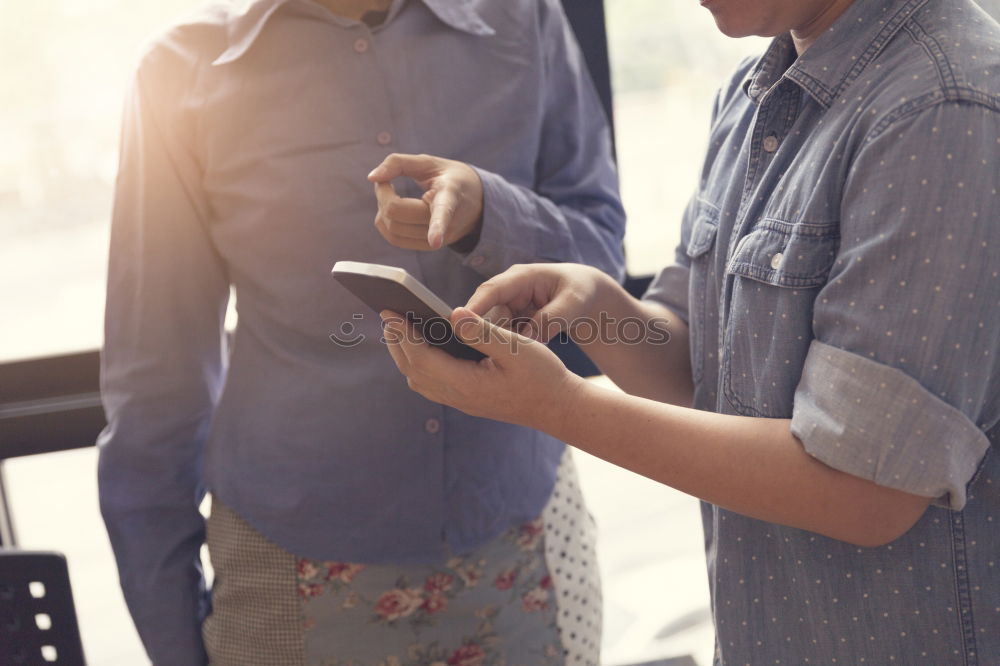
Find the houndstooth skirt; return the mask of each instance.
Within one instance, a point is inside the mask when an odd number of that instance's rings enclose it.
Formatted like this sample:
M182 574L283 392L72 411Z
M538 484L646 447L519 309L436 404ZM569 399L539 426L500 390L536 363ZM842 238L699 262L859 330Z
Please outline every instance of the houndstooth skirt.
M549 503L535 521L514 527L478 550L429 565L393 566L311 560L297 556L270 542L214 497L208 525L208 546L215 577L212 593L213 611L203 624L204 639L212 666L471 666L598 665L601 628L601 593L594 547L595 528L583 502L571 453L567 447Z

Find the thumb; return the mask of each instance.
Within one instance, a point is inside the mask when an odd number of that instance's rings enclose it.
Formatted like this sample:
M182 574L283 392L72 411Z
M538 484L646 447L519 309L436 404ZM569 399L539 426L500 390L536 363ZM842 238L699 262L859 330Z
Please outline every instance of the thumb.
M406 176L418 181L423 181L434 175L439 167L439 159L432 156L394 153L389 155L366 176L370 182L382 182L389 181L401 176Z
M522 346L536 344L528 338L493 324L484 319L465 307L459 307L454 310L451 316L451 322L457 336L460 341L495 360L501 360L508 359L516 355Z

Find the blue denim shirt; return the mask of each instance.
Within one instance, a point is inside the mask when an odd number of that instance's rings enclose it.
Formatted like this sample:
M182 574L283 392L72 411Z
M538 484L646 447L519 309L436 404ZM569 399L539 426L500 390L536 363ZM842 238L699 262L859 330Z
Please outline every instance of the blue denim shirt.
M808 453L834 468L891 487L934 499L931 507L907 534L883 548L862 548L793 528L762 522L706 504L703 513L717 640L717 664L1000 664L1000 461L995 450L1000 439L1000 28L969 0L858 0L798 59L788 35L777 37L760 60L746 63L718 97L700 186L687 211L676 264L661 271L646 297L669 306L689 322L697 408L721 413L790 419L792 431Z
M396 0L379 28L339 18L312 0L255 0L212 4L153 39L138 69L126 117L112 228L103 376L108 425L100 440L100 498L129 606L148 650L158 664L200 662L198 554L205 526L197 508L206 487L272 541L301 556L373 563L431 561L479 546L512 524L536 517L549 497L564 444L527 428L476 418L428 401L408 389L382 345L379 318L329 276L334 262L344 259L402 266L452 305L463 304L482 281L516 263L557 260L589 263L621 278L623 220L606 118L558 0ZM478 243L468 251L415 252L391 247L372 226L377 206L366 174L390 152L427 153L462 160L478 167L484 186L484 216ZM239 316L230 355L222 346L222 317L232 287ZM400 194L420 196L414 184L398 181ZM330 334L358 344L337 346Z

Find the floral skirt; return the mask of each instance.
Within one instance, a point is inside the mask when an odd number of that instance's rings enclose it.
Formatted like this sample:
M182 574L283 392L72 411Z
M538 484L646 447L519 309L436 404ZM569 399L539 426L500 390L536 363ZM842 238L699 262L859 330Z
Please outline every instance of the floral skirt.
M594 527L582 499L571 454L567 448L552 496L539 519L514 527L472 553L454 556L432 565L380 565L312 560L295 556L267 540L218 500L214 500L208 526L208 545L215 576L212 611L202 628L211 663L215 666L284 666L474 666L595 665L600 662L601 596L594 550Z

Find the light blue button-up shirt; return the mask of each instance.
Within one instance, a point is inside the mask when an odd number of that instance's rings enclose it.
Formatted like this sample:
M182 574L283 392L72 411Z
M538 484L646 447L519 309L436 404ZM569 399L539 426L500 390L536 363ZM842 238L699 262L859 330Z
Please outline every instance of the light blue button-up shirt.
M198 551L204 535L198 503L207 488L274 542L303 557L366 562L431 560L478 546L513 523L532 518L542 510L564 445L531 430L468 416L425 400L409 390L380 344L379 318L329 277L333 262L344 259L402 266L453 305L465 302L481 281L517 262L584 261L621 277L623 221L606 119L557 0L395 1L382 27L341 19L309 0L258 0L240 5L214 4L155 39L141 60L128 106L113 220L102 387L109 424L100 439L100 501L118 561L124 593L146 646L157 663L195 664L201 660ZM485 187L482 232L471 251L411 252L389 246L374 229L375 199L365 175L390 152L429 153L476 165ZM232 287L239 316L230 351L223 344L222 321ZM359 345L337 346L329 337L366 337ZM400 193L420 196L414 184L399 183Z
M860 548L808 532L760 521L703 504L712 599L717 631L717 664L965 664L1000 664L1000 458L1000 255L1000 27L969 0L858 0L797 60L789 35L778 37L759 61L746 63L719 96L700 187L687 212L676 264L661 272L647 297L672 307L689 321L697 408L723 413L791 419L791 428L808 453L836 469L935 501L910 532L884 548Z

